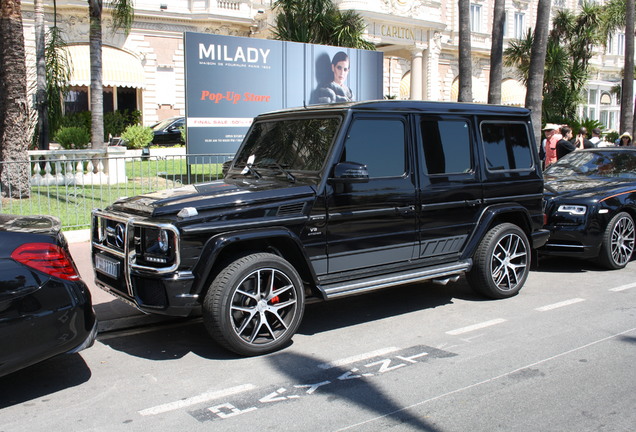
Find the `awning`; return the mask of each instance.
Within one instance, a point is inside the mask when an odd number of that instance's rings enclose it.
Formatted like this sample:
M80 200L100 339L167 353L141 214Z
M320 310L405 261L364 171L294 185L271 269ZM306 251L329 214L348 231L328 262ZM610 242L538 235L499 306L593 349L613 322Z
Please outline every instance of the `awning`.
M129 53L118 49L106 46L102 46L102 81L104 86L111 86L141 88L145 88L145 80L144 71L140 59ZM88 45L73 45L65 47L69 55L69 59L71 67L71 74L70 85L83 86L90 86L90 57Z
M526 87L515 79L507 79L502 81L501 96L501 103L504 105L521 106L525 106Z
M488 95L487 91L488 85L484 85L478 78L472 77L472 92L473 102L480 103L487 103ZM459 78L457 77L453 82L451 88L451 101L457 101L459 92Z

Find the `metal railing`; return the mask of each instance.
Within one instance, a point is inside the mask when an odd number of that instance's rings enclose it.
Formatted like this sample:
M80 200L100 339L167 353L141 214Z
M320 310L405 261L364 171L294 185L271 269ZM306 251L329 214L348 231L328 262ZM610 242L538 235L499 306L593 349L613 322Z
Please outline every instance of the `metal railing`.
M234 154L218 154L196 155L185 154L185 149L151 149L149 154L117 147L101 150L29 151L29 160L18 162L0 161L1 182L0 187L4 192L0 204L0 213L25 215L46 214L60 217L64 229L81 229L90 227L90 213L93 208L103 208L122 197L132 196L185 185L210 181L222 178L223 163L231 159ZM19 191L10 189L15 179L11 178L12 173L24 173L29 172L30 190Z

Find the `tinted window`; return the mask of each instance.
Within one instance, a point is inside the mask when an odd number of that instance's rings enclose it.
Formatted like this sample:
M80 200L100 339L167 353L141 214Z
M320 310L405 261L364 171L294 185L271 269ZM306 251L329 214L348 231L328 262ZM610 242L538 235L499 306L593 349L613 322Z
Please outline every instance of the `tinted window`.
M426 162L429 174L466 173L472 171L470 137L468 124L464 121L443 120L439 121L435 120L423 120L421 123L421 132Z
M612 151L609 150L605 151L599 151L571 152L546 169L545 175L550 176L574 176L603 177L636 178L636 152L630 152Z
M481 124L482 137L486 159L487 169L490 171L527 169L533 167L533 160L527 128L525 124L521 123L491 123L485 122Z
M254 124L245 140L245 145L237 156L235 166L240 167L244 166L253 155L253 167L273 167L278 166L292 170L319 171L324 163L338 128L339 118L315 118L313 119L306 119L271 121L263 121Z
M374 177L402 176L405 172L406 163L405 152L405 127L403 121L396 119L358 119L353 122L345 142L345 149L341 161L355 162L367 165L369 176Z

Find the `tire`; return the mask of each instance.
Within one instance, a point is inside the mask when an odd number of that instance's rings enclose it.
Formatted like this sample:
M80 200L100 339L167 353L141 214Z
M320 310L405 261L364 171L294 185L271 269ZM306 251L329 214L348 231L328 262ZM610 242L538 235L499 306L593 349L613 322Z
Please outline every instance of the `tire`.
M214 340L229 350L241 355L251 356L268 353L279 349L288 344L300 324L304 310L304 292L302 280L292 265L279 256L267 253L257 253L242 257L232 262L217 275L211 284L203 302L203 317L206 328Z
M614 270L624 268L631 259L634 249L635 234L633 218L627 212L620 212L613 217L608 224L604 233L599 256L599 260L604 267Z
M490 229L481 241L474 255L473 269L467 274L467 279L472 289L490 298L499 299L515 296L523 286L528 276L531 264L531 249L525 232L516 225L509 223L502 223Z

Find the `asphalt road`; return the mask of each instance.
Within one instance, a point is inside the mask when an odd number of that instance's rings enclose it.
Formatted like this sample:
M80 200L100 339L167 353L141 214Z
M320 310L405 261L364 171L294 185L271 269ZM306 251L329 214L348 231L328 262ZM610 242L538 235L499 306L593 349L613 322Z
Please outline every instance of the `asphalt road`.
M76 355L57 358L0 379L0 432L47 431L403 431L635 431L636 422L636 261L621 271L604 271L590 263L561 259L543 260L517 298L489 302L473 294L463 280L445 287L429 284L413 285L306 307L303 323L291 346L277 353L255 358L237 358L211 342L198 319L102 335L94 347Z

